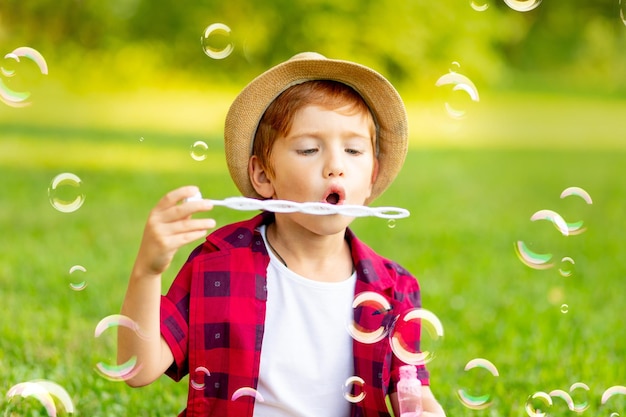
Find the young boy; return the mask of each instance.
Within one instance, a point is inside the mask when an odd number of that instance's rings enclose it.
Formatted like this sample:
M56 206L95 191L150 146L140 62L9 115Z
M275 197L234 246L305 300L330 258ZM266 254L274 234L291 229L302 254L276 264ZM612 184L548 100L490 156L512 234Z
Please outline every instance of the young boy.
M399 416L396 388L399 367L404 363L393 354L388 339L364 342L352 338L346 326L358 318L353 306L354 295L374 292L389 302L389 318L420 307L420 291L416 279L397 264L374 253L347 228L353 219L341 214L321 215L264 212L251 219L218 229L192 252L165 296L161 296L161 277L178 248L202 237L216 225L215 220L190 216L213 209L209 200L185 201L199 192L198 187L186 186L167 193L150 213L121 312L139 325L137 334L120 328L119 361L137 357L136 373L127 381L131 386L147 385L165 373L177 381L189 373L189 393L187 407L180 416L314 416L318 417L389 416L387 397L395 415ZM369 204L390 185L403 164L407 148L407 121L403 102L391 84L377 72L353 62L327 59L317 53L302 53L260 75L241 92L230 108L225 125L225 149L230 174L244 197L357 205ZM424 416L445 416L429 387L429 375L423 365L417 367L422 386ZM357 380L362 395L345 398L344 387ZM365 329L373 325L367 317L358 317Z

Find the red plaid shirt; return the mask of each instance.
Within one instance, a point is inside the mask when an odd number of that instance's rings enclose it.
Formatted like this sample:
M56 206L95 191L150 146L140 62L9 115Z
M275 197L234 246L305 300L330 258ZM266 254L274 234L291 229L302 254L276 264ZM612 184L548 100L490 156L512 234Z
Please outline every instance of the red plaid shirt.
M161 332L174 355L174 363L165 373L177 381L190 373L187 408L179 416L253 416L254 396L242 396L235 401L231 400L233 393L241 387L257 388L267 299L266 274L269 258L262 238L256 227L273 222L273 213L264 213L249 220L225 226L210 234L204 243L193 251L161 302ZM420 292L417 280L397 264L381 257L363 243L348 229L345 236L350 245L357 276L355 295L368 290L382 295L389 301L394 317L406 310L420 307ZM393 355L387 338L368 345L353 341L354 373L365 381L363 400L353 405L351 416L389 416L385 400L386 395L395 390L399 366L404 364ZM417 368L419 377L424 385L430 384L427 370L422 366ZM362 320L382 320L373 315ZM375 329L380 323L369 323ZM202 372L205 367L210 374Z

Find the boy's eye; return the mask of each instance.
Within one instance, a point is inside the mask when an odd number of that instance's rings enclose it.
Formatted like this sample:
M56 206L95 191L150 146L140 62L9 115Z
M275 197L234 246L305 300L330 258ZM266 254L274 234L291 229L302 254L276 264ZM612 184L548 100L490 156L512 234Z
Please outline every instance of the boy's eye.
M315 148L310 148L308 149L301 149L297 150L297 153L303 155L309 155L313 154L318 150Z
M347 148L346 151L346 153L353 155L357 155L361 154L361 151L356 149Z

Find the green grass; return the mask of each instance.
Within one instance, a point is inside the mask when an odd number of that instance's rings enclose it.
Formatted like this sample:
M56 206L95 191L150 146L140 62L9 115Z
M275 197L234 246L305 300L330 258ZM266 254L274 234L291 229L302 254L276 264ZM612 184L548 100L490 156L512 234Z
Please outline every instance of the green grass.
M607 139L612 128L602 125L602 146L595 146L596 127L581 123L576 132L578 146L566 147L567 137L555 135L557 128L530 126L536 146L479 146L412 148L397 182L374 204L404 207L412 212L408 219L398 220L392 229L381 218L358 219L352 224L358 235L382 254L400 262L421 280L424 307L436 313L442 322L446 333L441 342L423 341L436 347L436 358L429 364L434 392L450 416L525 416L524 406L528 397L537 391L567 390L576 382L585 382L591 389L576 402L588 401L591 407L582 415L607 416L613 411L625 414L624 403L614 398L613 410L599 407L603 391L613 385L626 385L623 294L626 275L623 165L626 160L621 123L613 118L614 146ZM163 193L179 185L199 184L205 196L219 198L237 195L223 162L223 149L219 137L199 137L195 131L172 134L132 127L118 128L26 124L19 121L0 123L0 230L0 287L3 313L0 322L0 395L19 382L40 378L56 381L71 394L78 416L172 416L185 406L186 383L175 384L164 376L151 386L136 390L102 378L93 370L97 361L114 362L115 331L94 338L95 325L104 317L118 312L147 214ZM68 171L80 176L86 202L75 213L59 213L49 204L47 190L53 176ZM530 215L541 209L554 209L568 221L584 220L588 230L580 235L564 237L547 221L530 222ZM539 252L552 254L557 264L548 270L533 270L518 261L512 245L521 239ZM460 389L490 396L493 405L483 410L471 410L462 405L455 392ZM465 363L474 358L487 358L497 366L499 377L464 369ZM86 290L71 291L69 268L78 264L85 267ZM208 159L197 163L189 155L189 145L199 138L209 143ZM570 186L583 187L593 198L592 206L575 197L559 198L561 191ZM219 225L246 218L252 214L215 208ZM164 280L164 290L193 245L181 249ZM576 260L570 278L558 274L559 260L566 256ZM555 398L549 415L574 415L561 399ZM511 137L523 138L524 118L510 128ZM563 303L569 304L569 313L560 312ZM11 404L25 408L31 400Z

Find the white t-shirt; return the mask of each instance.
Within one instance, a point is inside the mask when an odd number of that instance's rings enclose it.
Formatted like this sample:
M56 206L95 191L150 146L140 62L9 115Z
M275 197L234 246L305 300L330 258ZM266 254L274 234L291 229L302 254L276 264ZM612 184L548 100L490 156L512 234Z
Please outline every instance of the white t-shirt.
M353 373L352 339L347 330L347 325L352 319L352 306L356 276L355 272L344 281L331 283L315 281L296 274L283 265L272 252L267 243L265 226L261 226L260 230L270 255L270 262L267 269L267 307L257 390L265 401L255 401L254 417L349 417L350 403L343 397L343 387L346 381Z

